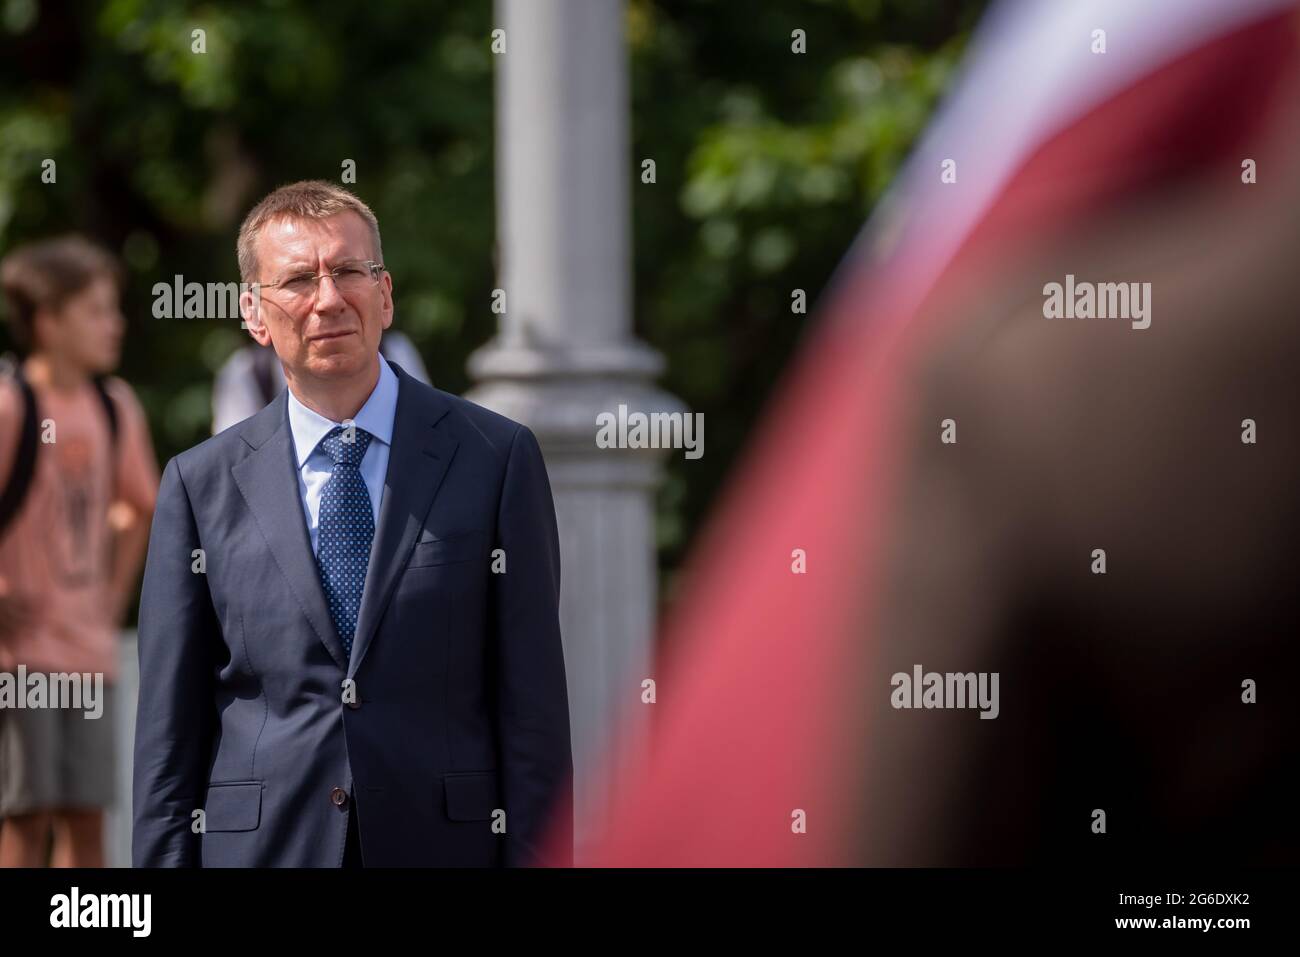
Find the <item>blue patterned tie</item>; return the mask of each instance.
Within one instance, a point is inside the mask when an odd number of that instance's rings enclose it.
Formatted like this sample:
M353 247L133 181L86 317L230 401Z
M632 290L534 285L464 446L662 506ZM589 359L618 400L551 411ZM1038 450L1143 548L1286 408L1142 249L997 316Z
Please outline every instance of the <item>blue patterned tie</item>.
M317 561L325 594L333 621L347 653L350 657L374 533L374 521L371 500L359 468L372 436L362 429L354 428L351 436L343 427L334 427L318 445L334 462L333 472L323 487L320 503L317 544Z

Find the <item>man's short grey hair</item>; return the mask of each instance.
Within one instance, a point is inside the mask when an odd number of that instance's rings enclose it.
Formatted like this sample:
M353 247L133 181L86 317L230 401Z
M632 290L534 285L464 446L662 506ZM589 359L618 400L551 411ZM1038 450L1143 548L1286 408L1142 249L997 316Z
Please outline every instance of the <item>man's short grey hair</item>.
M237 242L237 257L242 282L250 283L257 281L258 264L255 247L257 236L268 223L284 218L297 219L323 219L349 211L361 216L370 230L377 259L382 262L381 240L376 216L366 204L352 193L329 182L321 180L307 180L281 186L261 200L247 215L239 231Z

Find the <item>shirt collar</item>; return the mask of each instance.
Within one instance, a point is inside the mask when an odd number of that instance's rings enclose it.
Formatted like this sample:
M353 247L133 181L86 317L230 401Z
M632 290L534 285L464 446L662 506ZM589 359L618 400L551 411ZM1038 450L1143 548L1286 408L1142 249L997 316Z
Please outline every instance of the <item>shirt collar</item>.
M396 376L385 359L379 355L380 372L376 386L353 420L354 425L387 445L391 444L399 384ZM327 418L303 405L294 395L292 390L288 390L288 417L296 454L297 466L301 469L320 442L331 429L343 425Z

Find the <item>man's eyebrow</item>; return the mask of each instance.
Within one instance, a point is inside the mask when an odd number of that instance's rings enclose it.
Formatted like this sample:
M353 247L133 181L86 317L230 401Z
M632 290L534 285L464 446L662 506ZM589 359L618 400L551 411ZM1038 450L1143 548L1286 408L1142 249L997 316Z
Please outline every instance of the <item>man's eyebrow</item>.
M295 259L287 262L281 268L281 275L292 273L311 272L316 268L313 262L305 260ZM324 257L322 262L332 268L338 268L344 265L360 263L370 261L364 256L351 255L346 258L335 260L331 257Z

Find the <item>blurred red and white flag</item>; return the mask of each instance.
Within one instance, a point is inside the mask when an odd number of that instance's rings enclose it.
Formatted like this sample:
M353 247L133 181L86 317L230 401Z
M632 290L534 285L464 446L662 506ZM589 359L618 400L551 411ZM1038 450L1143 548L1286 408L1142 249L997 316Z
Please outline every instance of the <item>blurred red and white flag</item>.
M794 866L854 864L853 832L861 815L856 781L867 756L858 715L873 637L864 624L879 565L879 521L890 504L902 355L920 340L919 308L951 274L982 257L1011 256L1085 216L1117 206L1180 177L1224 163L1225 176L1239 176L1242 145L1259 129L1298 50L1294 5L1280 0L1103 0L1077 4L1041 1L997 4L974 35L963 72L926 135L836 274L815 330L776 395L724 501L694 553L665 638L671 653L659 666L651 747L617 772L605 837L578 859L594 866ZM806 812L807 833L791 828L793 809ZM806 556L806 574L791 574L797 548ZM940 180L947 159L956 162L956 183ZM1094 53L1098 30L1105 31L1105 54Z

